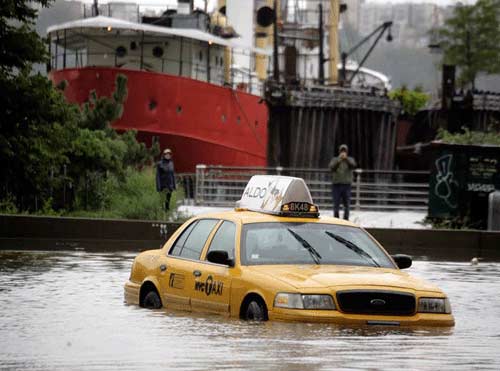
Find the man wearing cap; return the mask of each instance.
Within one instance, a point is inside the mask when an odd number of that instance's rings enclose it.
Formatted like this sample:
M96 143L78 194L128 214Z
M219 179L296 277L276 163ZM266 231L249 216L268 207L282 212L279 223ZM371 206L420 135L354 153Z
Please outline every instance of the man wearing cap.
M329 167L332 172L332 189L334 208L334 215L337 219L339 216L340 203L343 202L344 214L344 219L349 220L349 212L351 192L351 186L353 178L353 171L357 166L354 158L348 156L348 147L346 144L342 144L339 148L339 156L333 158L330 162Z
M165 211L168 211L170 207L170 201L172 193L176 188L175 179L174 168L174 164L172 158L172 151L168 148L163 151L161 160L157 163L156 170L156 187L158 192L165 192L165 206L164 204Z

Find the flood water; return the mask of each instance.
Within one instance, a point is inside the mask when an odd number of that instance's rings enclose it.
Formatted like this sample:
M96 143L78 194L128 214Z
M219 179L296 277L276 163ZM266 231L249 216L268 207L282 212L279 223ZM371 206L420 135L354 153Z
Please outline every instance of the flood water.
M454 329L344 328L324 324L252 323L215 316L147 310L123 304L123 284L128 277L134 253L20 252L0 251L0 369L56 370L93 369L163 369L196 370L207 369L278 370L381 369L436 370L500 370L500 263L481 262L477 267L467 263L416 261L409 272L436 283L449 294L456 321Z

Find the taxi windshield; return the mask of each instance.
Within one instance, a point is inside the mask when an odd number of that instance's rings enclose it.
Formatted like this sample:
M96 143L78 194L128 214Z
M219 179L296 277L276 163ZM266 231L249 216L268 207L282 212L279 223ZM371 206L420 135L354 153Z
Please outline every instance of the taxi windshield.
M337 225L318 223L299 223L295 222L287 223L270 222L247 224L243 226L241 245L241 264L246 265L299 264L331 264L393 268L395 267L387 255L372 239L369 235L359 228Z

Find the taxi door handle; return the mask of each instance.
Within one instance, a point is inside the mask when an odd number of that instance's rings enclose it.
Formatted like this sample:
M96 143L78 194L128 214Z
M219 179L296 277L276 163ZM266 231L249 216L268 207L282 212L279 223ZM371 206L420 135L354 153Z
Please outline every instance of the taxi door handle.
M200 277L202 275L201 271L197 270L195 270L194 269L193 274L195 277Z
M163 265L160 265L160 270L161 272L165 272L167 270L167 266L165 264L161 264Z

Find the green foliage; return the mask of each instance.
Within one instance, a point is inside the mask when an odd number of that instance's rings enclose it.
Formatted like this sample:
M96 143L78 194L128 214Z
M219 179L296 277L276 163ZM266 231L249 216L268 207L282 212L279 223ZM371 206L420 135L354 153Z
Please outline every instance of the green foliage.
M422 92L421 88L417 87L413 90L409 90L403 86L402 88L391 91L389 94L390 99L400 101L404 114L409 114L407 115L413 116L426 105L429 98L429 96Z
M20 212L19 211L14 201L10 196L11 195L8 195L2 199L0 199L0 214L17 214Z
M37 15L36 5L40 5L43 7L49 6L50 0L2 0L0 3L0 75L3 79L7 76L14 76L20 70L30 68L32 63L42 63L46 61L47 57L47 52L43 41L33 29L34 21Z
M487 131L472 131L465 127L462 127L462 133L451 133L443 129L439 129L436 139L441 140L446 143L454 144L471 145L481 145L485 144L490 145L500 145L500 136L498 128L498 124L494 124L489 127Z
M68 209L81 208L87 211L106 210L114 204L111 195L137 177L128 178L133 168L141 168L152 161L152 155L160 152L157 144L150 150L136 140L136 132L130 131L120 134L111 127L112 123L121 117L128 92L126 76L118 75L115 90L111 97L98 97L95 91L90 93L88 102L80 110L77 105L69 104L62 93L67 83L62 83L55 87L45 76L31 74L31 64L47 61L47 53L45 43L32 28L37 14L36 5L47 6L51 0L3 0L0 4L0 130L0 161L2 168L0 175L0 212L31 212L54 215L64 214ZM135 217L158 214L152 211L153 200L129 192L133 200L139 198L145 206L128 205L127 211L120 214ZM149 189L143 191L156 194L154 185ZM118 207L116 202L112 210Z
M123 105L126 100L128 92L127 87L127 80L126 76L119 74L116 80L116 88L111 98L105 97L98 97L95 91L92 91L89 96L89 100L83 105L82 114L81 127L93 130L105 130L115 120L121 117L123 110Z
M24 69L17 75L11 78L0 77L0 110L2 117L0 124L0 161L3 167L0 177L1 194L11 194L17 201L18 206L23 210L27 204L33 203L35 198L47 198L53 185L53 174L68 162L68 144L72 142L77 127L78 107L68 105L61 93L53 88L51 82L44 77L39 75L32 76Z
M2 81L5 89L0 92L0 105L4 113L3 119L0 123L0 161L5 164L0 179L1 194L9 194L13 196L16 204L20 210L36 210L66 184L72 184L77 192L90 192L97 196L85 204L85 208L90 210L100 205L99 196L99 189L102 185L99 179L111 173L122 180L128 167L142 167L152 160L152 152L158 149L148 150L144 144L137 142L135 132L131 131L119 134L109 125L120 117L127 93L125 76L117 76L117 88L112 98L97 97L94 92L89 104L81 112L76 105L67 104L61 91L53 87L51 82L41 75L32 76L23 71L16 76ZM69 205L53 205L57 208L65 207Z
M100 201L100 205L93 210L89 211L84 209L83 205L87 196L84 192L80 192L77 201L77 210L68 213L69 216L91 217L123 219L158 220L173 219L177 219L175 208L177 201L182 198L182 191L178 190L173 193L171 201L171 206L173 210L167 215L163 209L164 195L155 191L155 174L150 168L145 170L139 171L133 170L129 168L126 173L125 181L120 181L116 176L111 176L101 179L101 184L98 188L100 192L97 196ZM96 198L95 194L89 195L89 197Z
M459 217L447 218L434 218L426 217L422 224L425 225L430 225L434 229L444 229L467 230L471 230L480 228L478 224L472 222L470 216L457 216Z
M460 74L459 83L464 87L470 85L473 89L476 78L480 72L491 73L500 73L500 0L479 0L473 5L466 5L460 4L455 7L453 17L449 18L438 32L441 46L444 52L444 63L456 65L460 68Z

